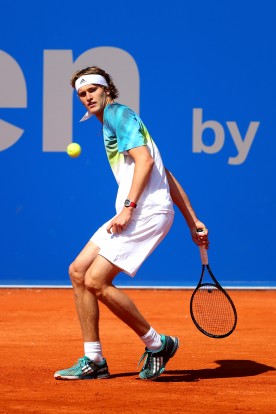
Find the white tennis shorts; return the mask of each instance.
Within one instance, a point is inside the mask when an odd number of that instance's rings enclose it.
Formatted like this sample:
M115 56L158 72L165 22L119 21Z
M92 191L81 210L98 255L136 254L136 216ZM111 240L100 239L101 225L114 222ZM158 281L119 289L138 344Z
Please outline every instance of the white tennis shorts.
M153 251L164 238L170 229L174 218L174 213L168 213L164 214L155 214L151 216L132 218L126 229L118 234L109 234L106 229L110 220L98 229L92 237L91 241L100 248L99 254L120 268L127 274L133 277L139 268L145 260Z

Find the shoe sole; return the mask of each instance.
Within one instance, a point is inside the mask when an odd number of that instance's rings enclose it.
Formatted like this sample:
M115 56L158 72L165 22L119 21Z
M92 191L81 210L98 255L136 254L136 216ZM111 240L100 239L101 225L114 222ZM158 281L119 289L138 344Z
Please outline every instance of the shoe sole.
M111 376L110 375L109 373L101 376L97 376L97 377L89 375L80 377L76 376L63 376L56 374L54 374L54 378L57 380L94 380L99 379L99 380L103 379L107 379Z

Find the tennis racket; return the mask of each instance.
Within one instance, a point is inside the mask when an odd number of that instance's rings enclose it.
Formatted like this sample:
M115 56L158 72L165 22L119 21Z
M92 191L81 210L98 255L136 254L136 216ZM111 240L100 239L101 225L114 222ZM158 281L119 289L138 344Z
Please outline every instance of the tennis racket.
M235 330L237 322L237 314L235 306L229 295L221 286L214 276L208 262L208 256L206 248L203 246L199 246L202 265L202 270L199 282L192 295L190 302L190 311L191 317L196 327L204 334L212 338L223 338L228 336Z

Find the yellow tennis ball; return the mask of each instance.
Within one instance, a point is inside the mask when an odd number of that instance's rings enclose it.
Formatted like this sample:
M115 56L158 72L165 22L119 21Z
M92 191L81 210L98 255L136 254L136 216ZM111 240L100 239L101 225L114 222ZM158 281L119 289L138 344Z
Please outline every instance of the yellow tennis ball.
M70 143L67 147L67 154L72 158L77 158L81 153L81 146L77 143Z

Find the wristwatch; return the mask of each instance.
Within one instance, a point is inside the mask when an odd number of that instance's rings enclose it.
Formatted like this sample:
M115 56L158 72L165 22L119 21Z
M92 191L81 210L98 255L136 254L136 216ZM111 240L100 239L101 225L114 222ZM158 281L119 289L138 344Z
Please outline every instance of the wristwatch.
M137 206L137 204L128 199L126 199L124 203L124 206L127 207L132 207L136 208Z

